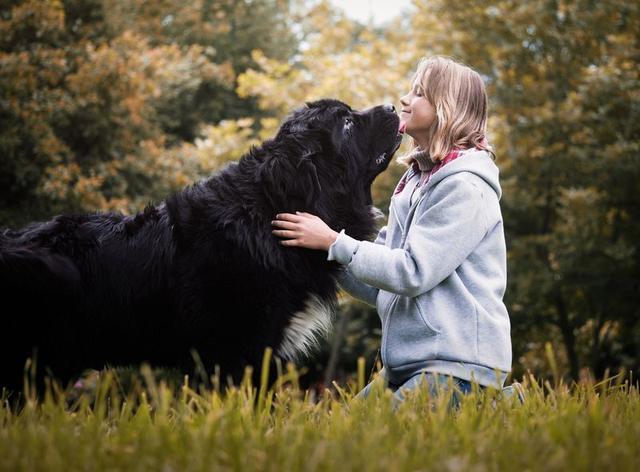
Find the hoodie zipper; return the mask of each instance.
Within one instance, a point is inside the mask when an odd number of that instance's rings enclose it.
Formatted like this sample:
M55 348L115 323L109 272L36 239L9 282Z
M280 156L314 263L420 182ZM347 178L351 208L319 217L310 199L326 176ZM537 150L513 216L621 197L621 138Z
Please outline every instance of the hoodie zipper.
M384 317L384 322L382 332L381 349L381 355L383 366L387 366L386 359L386 348L388 333L388 327L393 305L397 302L399 295L394 293L393 296L387 304L385 308L386 313L386 317ZM415 210L422 199L428 197L432 190L427 191L427 189L423 188L421 193L418 198L411 207L409 213L406 218L405 225L406 231L401 227L402 238L401 239L400 247L404 248L408 232L408 227L411 223Z

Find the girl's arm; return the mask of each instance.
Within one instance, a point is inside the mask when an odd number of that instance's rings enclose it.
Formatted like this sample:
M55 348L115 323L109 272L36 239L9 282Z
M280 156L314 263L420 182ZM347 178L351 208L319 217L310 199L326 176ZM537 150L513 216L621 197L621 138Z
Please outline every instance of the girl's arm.
M336 240L333 253L336 261L346 264L351 273L359 280L377 288L407 296L413 297L430 290L451 274L468 256L477 246L489 230L485 214L482 191L472 183L460 178L449 178L442 181L434 188L430 206L423 210L417 207L414 220L410 227L404 247L394 249L384 246L374 245L366 241L358 241L341 232Z
M430 290L451 274L477 246L488 231L488 224L485 216L482 190L462 178L450 177L440 182L434 189L430 199L432 203L426 209L417 208L403 248L394 249L366 241L357 241L341 231L334 240L331 257L345 265L352 275L360 281L377 288L407 296L413 297ZM325 229L315 232L321 225L313 224L308 227L306 218L295 223L289 222L292 231L274 231L279 236L294 238L281 243L285 245L311 247L305 244L315 244L315 248L328 250L331 244L325 245L331 238ZM328 231L335 232L322 223Z
M353 297L375 308L379 289L360 281L346 268L344 269L340 271L337 279L336 279L340 287Z
M375 307L379 289L368 284L364 283L359 280L350 272L348 267L344 267L339 274L337 280L341 288L343 289L353 297ZM387 227L385 225L379 232L373 244L385 245ZM332 245L329 250L328 260L336 260L332 255L333 249L335 245Z
M317 216L306 213L295 212L296 214L285 214L277 215L276 220L272 221L273 226L280 229L274 229L273 233L278 236L293 238L280 242L284 245L297 246L315 249L323 249L328 251L328 260L336 260L332 255L338 233L332 230ZM338 274L337 281L341 287L352 296L370 305L375 306L379 289L360 281L349 271L348 267L344 267ZM385 245L387 226L381 228L373 244Z

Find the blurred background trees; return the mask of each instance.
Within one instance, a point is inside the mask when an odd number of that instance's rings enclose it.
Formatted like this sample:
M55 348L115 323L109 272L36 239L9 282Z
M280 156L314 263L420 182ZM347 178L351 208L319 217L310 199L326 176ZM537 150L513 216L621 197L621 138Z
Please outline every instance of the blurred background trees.
M266 0L250 2L190 1L69 0L61 1L1 1L0 5L0 96L3 104L0 110L0 219L3 224L19 224L59 212L91 209L135 211L149 200L159 199L212 170L214 161L197 152L194 143L204 123L218 123L225 118L255 117L271 114L258 107L253 97L240 97L236 92L237 75L254 65L250 52L258 45L275 60L284 60L296 52L296 40L287 23L288 2Z
M498 150L504 190L503 209L509 249L509 287L506 299L512 319L515 348L520 366L537 370L547 340L555 341L569 377L577 380L584 366L600 377L607 367L637 368L640 351L640 275L638 266L640 167L639 140L640 135L638 57L639 5L621 1L517 2L495 2L491 5L465 0L419 2L413 19L416 30L429 31L420 38L419 49L435 45L434 51L459 56L485 74L492 103L494 141Z
M107 210L131 213L240 157L251 146L273 135L283 117L306 101L334 96L359 109L385 102L399 103L420 57L433 54L450 55L483 73L490 97L490 138L497 152L504 194L501 201L507 234L509 279L505 301L511 315L516 378L527 370L543 376L551 373L544 344L554 345L561 372L570 380L585 375L603 376L607 368L637 370L640 365L640 156L639 7L635 2L555 1L536 2L449 0L414 0L411 9L384 25L356 23L326 1L276 0L191 0L0 0L0 226L15 226L63 212ZM334 337L324 342L315 358L308 361L308 382L325 381L325 372L342 379L354 371L357 356L365 355L369 373L379 344L380 328L375 309L343 297ZM374 202L386 213L391 192L404 168L394 163L374 184Z

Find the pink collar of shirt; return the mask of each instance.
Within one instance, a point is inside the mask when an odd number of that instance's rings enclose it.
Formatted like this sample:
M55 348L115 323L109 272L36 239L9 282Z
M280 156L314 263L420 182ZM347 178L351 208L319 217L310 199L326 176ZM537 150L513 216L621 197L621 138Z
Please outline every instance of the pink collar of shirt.
M427 183L432 175L445 165L454 160L462 154L463 149L459 148L455 148L444 158L433 166L430 170L424 171L420 170L417 159L413 159L411 163L411 172L405 174L405 175L397 185L393 195L399 194L404 188L408 180L417 174L421 174L419 185L423 185Z

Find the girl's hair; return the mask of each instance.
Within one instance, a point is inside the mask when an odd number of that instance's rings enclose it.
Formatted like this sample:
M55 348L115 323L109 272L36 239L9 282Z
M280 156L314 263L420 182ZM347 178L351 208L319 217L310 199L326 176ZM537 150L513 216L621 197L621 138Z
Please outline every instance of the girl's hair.
M488 151L495 160L495 155L486 138L487 113L488 101L483 81L480 75L469 67L447 57L436 56L422 58L412 81L423 91L423 97L429 101L435 109L436 118L429 132L429 149L425 149L433 162L439 162L455 148L476 148ZM412 151L397 158L398 163L409 165L418 145L414 138Z

